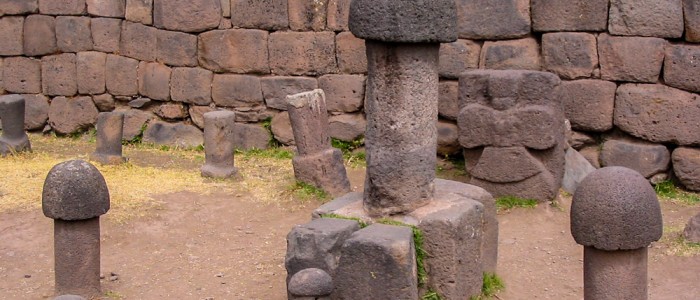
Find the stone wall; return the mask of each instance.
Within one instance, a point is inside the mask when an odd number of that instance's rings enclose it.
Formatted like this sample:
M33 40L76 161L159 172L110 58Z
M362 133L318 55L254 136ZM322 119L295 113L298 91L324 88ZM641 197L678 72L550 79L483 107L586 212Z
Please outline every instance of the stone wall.
M275 138L286 145L294 141L284 103L284 96L320 87L326 91L332 136L347 141L363 135L365 124L363 110L366 63L363 41L354 37L346 28L350 0L0 0L0 93L27 94L27 129L34 130L51 129L60 134L69 134L94 125L98 111L126 111L125 139L134 138L146 123L145 140L168 143L171 136L190 136L189 143L201 142L202 113L218 109L234 110L239 124L238 143L246 147L265 147L270 136L261 123L270 117ZM695 0L458 0L460 41L441 46L440 69L440 152L444 154L456 152L457 76L466 69L527 69L553 72L564 80L558 91L574 133L570 143L597 165L628 165L653 178L668 172L671 162L684 168L676 171L684 185L700 187L700 175L695 172L700 163L700 108L700 43L700 7Z

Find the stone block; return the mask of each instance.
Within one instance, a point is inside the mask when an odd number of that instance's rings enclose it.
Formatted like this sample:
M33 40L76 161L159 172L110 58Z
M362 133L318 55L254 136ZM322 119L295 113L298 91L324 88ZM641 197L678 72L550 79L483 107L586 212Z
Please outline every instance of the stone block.
M591 77L595 68L598 67L598 52L596 38L594 35L586 33L547 33L542 36L542 53L544 65L544 69L554 73L565 79L574 79Z
M479 68L484 69L513 69L536 70L541 70L540 46L535 38L524 38L524 39L501 41L489 41L485 42L481 51L480 58Z
M129 21L141 23L145 25L149 25L153 24L153 0L126 0L125 19Z
M124 18L125 14L126 0L86 0L88 14L94 16L107 17L120 18Z
M123 140L130 141L134 140L138 136L140 136L143 132L143 126L157 117L151 113L136 109L130 109L123 112L124 114L123 136Z
M95 126L96 132L96 150L89 156L91 160L96 161L103 165L117 165L126 162L127 160L122 154L122 147L123 127L124 115L120 112L104 112L98 114L97 123Z
M106 90L106 62L107 54L100 52L79 52L77 55L77 82L78 92L81 94L103 94Z
M0 56L0 95L6 94L5 93L3 81L3 60Z
M0 17L4 15L20 15L30 13L34 13L38 12L38 0L2 0L0 3Z
M581 155L585 157L596 169L601 168L600 159L599 160L600 152L600 146L596 145L592 146L588 146L584 147L580 150Z
M58 16L56 19L56 31L57 45L60 51L65 52L74 52L89 51L93 49L93 42L91 32L91 17Z
M271 121L271 130L275 139L279 142L285 145L294 145L295 143L290 117L288 111L283 111L274 115Z
M700 63L697 59L700 55L700 46L692 45L684 45L679 44L675 45L669 45L666 49L664 67L664 83L667 85L693 92L700 92Z
M298 31L322 31L325 29L326 25L328 6L329 0L288 0L289 26L291 30Z
M297 157L310 155L330 149L331 141L328 127L328 115L326 107L325 93L319 89L287 96L288 111L293 131L295 143L297 147ZM331 158L333 153L327 153L313 159L327 164L332 162ZM305 164L305 167L309 167L307 171L316 176L318 169L313 167L313 163ZM338 175L335 171L328 175ZM320 184L316 186L325 187ZM349 189L344 192L349 192Z
M170 99L170 88L171 68L158 63L151 63L141 62L138 69L138 76L139 94L140 94L154 100L167 101Z
M700 214L696 215L690 219L684 230L683 235L683 236L686 240L687 241L691 243L700 243Z
M205 128L204 127L204 119L203 115L206 113L210 112L215 111L215 109L210 107L211 106L203 106L189 105L189 109L188 111L191 119L194 124L201 129Z
M570 136L568 138L568 142L571 147L577 150L580 150L589 145L593 145L597 143L596 139L592 135L582 132L576 131L572 131Z
M60 96L52 99L49 111L48 122L55 132L66 135L82 131L95 125L97 120L98 110L89 96L83 96L72 98L68 98Z
M685 40L689 42L693 42L695 43L700 42L700 4L693 0L683 0L683 5L685 24Z
M437 127L438 136L437 143L437 153L442 156L449 156L459 154L461 150L461 146L458 140L459 134L457 125L453 123L442 120L438 120Z
M0 137L0 154L4 157L8 155L13 155L22 152L31 152L31 144L25 130L25 100L22 95L13 94L11 95L0 96L0 118L2 118L2 134Z
M184 119L188 117L188 109L184 104L180 103L165 103L158 106L154 111L155 114L160 117L167 120L175 120Z
M501 1L483 0L456 0L459 37L466 39L509 39L522 37L528 35L531 29L530 0L505 0Z
M613 128L613 117L615 98L617 87L615 83L601 80L583 79L585 80L563 81L556 91L556 97L561 101L566 117L570 121L572 129L587 131L604 132Z
M335 34L331 32L272 32L269 38L269 52L270 66L272 73L280 75L317 75L337 72L337 68L335 50Z
M312 185L321 189L333 196L340 196L346 194L351 191L351 188L344 165L343 153L338 149L331 148L306 155L298 155L293 158L292 163L296 180ZM302 143L297 142L298 146Z
M334 287L331 276L323 270L314 268L308 268L310 269L305 269L293 275L289 281L288 286L288 292L293 296L298 297L294 299L320 299L325 298L330 295Z
M86 0L38 0L38 5L40 14L57 15L83 15L86 11Z
M212 87L213 73L208 70L200 68L191 68L180 67L176 68L173 68L171 76L171 98L175 101L199 105L207 105L211 103L212 99Z
M604 31L607 29L608 7L610 0L531 0L531 5L532 23L533 31L541 32L560 31Z
M216 72L251 73L269 74L270 70L268 56L268 31L245 29L233 29L231 30L218 30L206 32L199 35L198 52L199 63L203 67Z
M115 100L113 96L109 94L102 94L100 95L94 95L93 97L93 101L100 112L110 112L114 110L115 108Z
M105 214L110 208L110 198L108 188L104 178L98 169L89 163L81 160L72 160L56 165L50 170L44 183L42 194L42 208L44 215L52 219L70 221L91 219Z
M143 24L126 21L122 23L119 47L119 51L120 55L129 57L144 61L156 61L156 41L157 29Z
M269 30L282 30L289 27L288 0L231 0L231 22L233 27Z
M700 107L694 104L700 100L698 95L662 85L638 84L623 84L618 89L616 95L614 117L614 124L622 130L636 137L656 143L673 143L679 145L691 145L700 143L700 133L697 129L697 124L700 124Z
M454 0L435 0L427 2L421 2L406 0L385 1L363 0L355 0L350 3L349 24L350 31L356 36L363 39L387 42L432 43L454 42L457 38L456 24L457 12Z
M106 88L109 93L116 96L132 96L138 94L138 75L137 71L139 62L134 59L116 55L108 54L106 60L106 74L110 74L106 78Z
M334 113L355 112L360 111L364 103L365 89L365 76L361 75L338 75L331 74L318 77L319 88L323 90L326 96L326 104L328 112Z
M28 15L24 22L23 43L24 55L29 56L38 56L57 53L57 47L55 29L55 21L54 17L42 15Z
M274 109L269 109L264 106L259 106L255 107L241 107L235 108L236 116L236 121L240 123L254 123L263 122L268 119L272 118L278 111Z
M119 47L121 31L121 26L122 20L110 18L93 18L91 21L91 27L94 50L109 53L114 53L119 51Z
M201 32L219 27L222 16L221 4L220 0L176 0L162 1L156 0L153 5L153 23L156 27L173 31L194 32Z
M192 67L197 66L197 36L195 35L179 32L163 30L158 30L156 33L156 60L171 66L183 66Z
M0 18L0 40L3 41L0 45L0 55L6 56L15 55L23 55L23 37L24 17L16 16Z
M458 81L440 81L439 86L439 97L438 102L439 116L449 120L456 120L459 113L458 90Z
M669 150L664 145L652 144L647 142L622 139L612 139L606 141L603 145L600 155L600 162L603 167L616 166L625 167L636 171L646 178L649 178L657 174L668 170L671 157Z
M276 77L265 77L261 78L261 85L264 99L267 107L282 110L287 110L286 96L313 90L318 88L318 83L316 78L308 77L287 77L279 76L281 77L274 76Z
M217 106L230 107L251 107L264 105L261 83L259 78L255 76L245 75L223 74L215 74L213 79L212 88L212 97L214 102Z
M327 19L327 29L338 32L339 31L348 31L349 29L348 25L350 6L350 0L328 0Z
M585 178L589 174L597 169L581 154L573 148L570 148L566 150L565 161L565 170L562 185L562 189L571 194L574 194L579 185Z
M392 299L413 300L418 298L415 250L412 231L409 227L394 226L379 224L373 224L352 234L345 242L342 248L338 267L335 278L335 288L332 294L333 299Z
M77 85L77 76L76 55L71 53L65 53L49 56L44 56L42 59L42 90L43 94L53 96L72 96L76 94L78 90Z
M27 94L23 96L25 100L25 104L24 129L30 131L44 129L45 126L48 119L49 105L48 99L46 96L39 94Z
M330 136L337 139L348 142L351 142L363 136L364 136L367 125L367 121L364 115L360 113L355 114L346 114L331 116L328 121L329 125Z
M4 90L10 93L36 94L41 93L41 61L39 60L23 57L8 57L3 60L3 80Z
M252 124L236 123L234 130L234 136L233 138L236 149L244 150L257 149L266 149L269 147L269 143L272 137L267 129L260 125L256 124Z
M664 39L645 37L620 37L612 36L602 33L598 38L598 50L601 69L601 77L606 80L636 82L654 83L658 81L659 76L664 58L664 50L667 43Z
M696 148L684 147L680 147L673 151L672 159L673 171L676 176L684 187L692 191L700 191L700 151Z
M458 78L460 74L469 69L477 69L479 66L479 62L481 46L473 41L461 39L455 42L441 44L439 62L439 73L440 77L453 79Z
M187 148L199 146L203 144L204 140L202 131L192 125L188 125L181 123L175 123L155 122L149 124L147 129L143 133L143 142L152 143L159 145L164 145Z
M336 51L338 68L341 73L351 73L349 74L367 73L367 59L366 54L365 41L356 37L351 32L341 32L336 37Z
M666 38L681 38L684 30L682 0L610 0L608 31L613 35L644 36Z

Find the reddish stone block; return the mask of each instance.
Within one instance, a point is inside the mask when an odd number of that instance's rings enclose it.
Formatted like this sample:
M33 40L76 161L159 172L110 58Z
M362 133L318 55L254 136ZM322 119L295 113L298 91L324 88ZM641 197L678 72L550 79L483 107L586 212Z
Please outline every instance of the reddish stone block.
M362 74L367 73L367 61L365 41L356 37L350 32L341 32L336 37L336 52L339 71L343 73L358 74Z
M459 115L459 107L458 94L459 86L458 81L440 81L439 86L439 93L438 104L439 116L449 120L457 120L457 116Z
M55 96L74 96L77 92L77 78L76 55L71 53L66 53L42 57L42 91L44 95Z
M0 20L0 42L0 55L8 56L13 55L23 55L23 35L24 17L2 17Z
M79 94L90 94L92 95L105 93L106 89L106 62L107 54L100 52L79 52L77 55L77 83Z
M367 122L365 116L360 113L356 114L347 114L337 115L329 117L329 133L331 137L342 141L351 142L363 136L367 126Z
M156 27L174 31L195 32L200 32L219 27L222 16L220 0L169 0L167 1L155 1L153 7L153 23Z
M120 18L124 18L125 14L125 8L126 0L86 0L88 14L94 16L109 17Z
M327 7L329 0L288 0L289 26L291 30L298 31L322 31L325 29L327 17Z
M685 22L685 40L689 42L700 42L700 4L695 0L683 0L683 6Z
M605 31L607 26L609 0L531 0L532 27L534 31Z
M507 39L523 37L530 33L531 24L530 15L530 0L502 0L498 1L488 0L457 0L458 20L458 29L460 38L469 39Z
M681 0L611 0L610 3L608 30L610 34L617 35L658 37L665 38L678 38L682 36L684 28L683 10Z
M269 74L270 70L268 59L268 31L245 29L234 29L232 30L215 30L200 34L199 37L198 49L199 63L203 67L216 72L249 73L254 73Z
M129 21L141 23L145 25L149 25L153 24L153 0L126 0L126 7L125 18Z
M197 36L195 35L179 32L162 30L158 30L156 34L156 57L157 61L173 66L197 66Z
M467 40L459 40L452 43L443 43L440 48L439 67L439 73L441 77L456 79L463 72L470 69L477 69L479 65L481 46L473 41Z
M6 94L5 93L3 81L3 61L1 57L0 58L0 95Z
M281 30L289 27L288 4L288 0L231 0L231 22L234 27L270 30Z
M334 31L348 31L349 29L348 24L350 5L351 0L328 0L327 19L327 29Z
M153 100L168 101L170 98L170 81L172 70L167 66L157 63L140 62L138 70L138 76L139 94L147 97Z
M700 63L700 46L692 45L669 45L666 49L665 55L664 72L664 81L666 85L694 92L700 92Z
M326 98L326 107L329 112L334 113L357 112L363 107L365 95L365 75L343 75L329 74L318 78L319 88L324 91Z
M38 0L0 0L0 17L4 15L20 15L30 13L34 13L38 12Z
M41 62L40 60L23 57L8 57L3 60L3 80L4 90L10 93L35 94L41 93Z
M119 46L121 31L121 26L122 20L109 18L93 18L91 21L91 27L94 50L109 53L113 53L119 51Z
M557 89L556 96L562 103L565 114L569 120L573 129L587 131L604 132L613 128L613 114L614 110L615 96L617 85L613 82L598 80L578 80L576 81L563 81Z
M26 94L28 95L23 95L25 100L25 130L31 131L44 129L45 126L48 119L49 105L48 97L40 94Z
M160 105L155 109L154 113L160 117L167 120L174 120L183 119L188 117L188 110L186 106L181 103L165 103Z
M275 32L270 34L269 45L270 66L272 73L282 75L317 75L337 72L337 68L335 54L335 34L331 32Z
M83 15L86 11L86 4L85 0L38 0L39 11L41 14L56 15Z
M140 60L149 61L156 61L156 34L158 30L155 28L138 23L134 23L126 21L122 23L122 27L120 39L120 54L122 55Z
M287 110L286 95L292 95L303 92L311 91L318 88L318 83L316 78L308 77L288 77L285 76L281 77L263 77L261 80L261 85L263 94L267 107L282 110Z
M544 69L554 73L563 78L570 79L584 78L591 77L594 70L598 65L598 57L596 39L595 35L584 33L549 33L542 36L542 52L544 63Z
M211 106L202 106L190 105L189 108L189 114L192 121L196 126L202 129L204 128L204 119L203 115L206 113L210 112L215 111L215 109L210 107Z
M664 50L666 45L666 41L660 38L638 37L621 37L611 36L607 34L601 34L598 38L598 50L602 79L615 81L646 82L653 83L658 81L659 76L664 58Z
M109 93L116 96L132 96L138 94L137 71L139 62L137 60L121 56L108 54L106 61L106 74L110 74L106 78L106 88Z
M91 18L87 17L80 17L58 16L56 19L56 35L58 48L63 52L73 52L88 51L93 49L93 42L91 32Z
M52 54L58 52L55 31L55 21L54 17L42 15L28 15L24 22L23 43L24 54L28 56L39 56L48 54Z
M500 41L493 42L489 41L485 42L482 49L479 67L483 69L501 69L499 70L510 69L540 70L541 66L541 61L539 52L539 45L536 39L532 38L524 38L524 39Z
M261 83L259 78L255 76L227 74L215 74L212 85L212 97L214 102L217 106L230 107L251 107L260 105L264 105Z
M71 98L60 96L52 99L49 110L48 119L49 124L57 133L66 135L74 133L95 126L99 112L90 97L86 96Z
M193 68L179 67L172 70L171 79L171 98L175 101L198 105L206 105L210 104L212 100L211 93L211 86L213 78L213 73L208 70L200 68Z

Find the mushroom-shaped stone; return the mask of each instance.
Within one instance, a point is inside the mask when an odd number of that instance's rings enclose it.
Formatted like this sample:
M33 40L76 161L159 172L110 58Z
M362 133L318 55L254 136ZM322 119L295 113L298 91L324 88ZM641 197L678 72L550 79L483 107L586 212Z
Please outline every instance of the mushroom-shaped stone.
M428 43L441 43L457 41L457 13L455 0L353 0L350 5L349 22L349 27L352 33L359 38L387 42Z
M300 297L318 297L330 295L333 289L332 277L323 270L315 268L309 268L300 271L293 275L288 284L288 290L292 295Z
M45 217L67 221L85 220L100 216L106 213L110 207L109 192L104 178L97 168L84 160L73 160L57 164L50 170L44 183L42 198L42 206Z
M86 300L85 298L80 296L74 295L62 295L57 297L56 297L52 300Z
M584 179L577 189L573 197L571 212L571 233L578 244L608 251L623 250L631 250L644 248L661 237L663 226L660 207L656 194L648 181L642 175L635 171L624 167L606 167L593 172Z

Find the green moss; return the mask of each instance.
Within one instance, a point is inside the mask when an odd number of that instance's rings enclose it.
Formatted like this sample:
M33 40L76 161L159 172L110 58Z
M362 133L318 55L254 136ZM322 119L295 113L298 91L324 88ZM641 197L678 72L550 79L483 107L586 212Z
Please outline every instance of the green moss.
M322 200L327 200L330 198L329 194L322 189L304 182L298 181L289 189L295 193L295 195L303 200L315 199Z
M670 180L666 180L655 185L654 188L656 193L659 198L664 199L675 201L685 204L691 205L700 204L700 197L696 194L684 191L679 188Z
M336 214L323 214L322 213L321 218L330 218L337 219L352 220L358 222L360 228L364 228L368 226L368 224L360 219L360 218L353 217L349 217Z
M511 196L503 196L505 197L500 197L496 199L496 203L499 210L506 211L515 208L533 208L537 206L538 202L534 199L525 199L517 197Z

